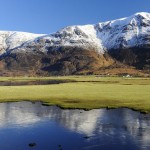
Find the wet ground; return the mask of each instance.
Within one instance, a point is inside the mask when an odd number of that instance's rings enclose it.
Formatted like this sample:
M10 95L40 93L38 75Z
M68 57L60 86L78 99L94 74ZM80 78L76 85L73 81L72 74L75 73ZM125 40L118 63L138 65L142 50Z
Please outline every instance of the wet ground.
M36 80L34 81L16 81L18 82L14 81L0 81L0 86L17 86L32 85L44 85L55 84L66 83L71 82L75 82L71 80L42 80L44 81L40 80Z

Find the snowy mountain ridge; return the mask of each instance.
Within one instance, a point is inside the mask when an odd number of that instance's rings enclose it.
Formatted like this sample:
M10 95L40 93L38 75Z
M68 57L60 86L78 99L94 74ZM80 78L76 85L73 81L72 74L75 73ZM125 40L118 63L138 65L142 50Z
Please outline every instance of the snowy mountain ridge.
M39 34L34 34L25 32L9 31L0 31L0 54L6 53L4 52L7 50L13 49L15 48L22 45L24 43L28 41L29 42L30 40L34 40L36 38L40 36L44 36Z
M45 51L47 46L53 46L57 47L64 46L82 47L86 49L92 48L99 52L100 53L104 53L106 50L122 48L139 47L143 45L150 45L150 13L140 12L142 13L137 13L129 17L105 22L99 23L95 25L73 26L71 26L64 28L53 34L48 35L40 34L35 34L22 32L0 31L0 54L2 54L9 50L14 49L13 51L15 52L15 49L20 51L26 51L27 46L28 47L32 47L39 45L41 51ZM34 49L30 48L31 52Z
M115 20L101 23L100 22L97 26L96 24L96 28L98 31L98 37L103 40L102 41L103 45L109 50L109 49L128 48L138 46L147 45L145 44L150 44L150 37L149 39L150 33L150 13L140 12L142 13L137 13L129 17Z

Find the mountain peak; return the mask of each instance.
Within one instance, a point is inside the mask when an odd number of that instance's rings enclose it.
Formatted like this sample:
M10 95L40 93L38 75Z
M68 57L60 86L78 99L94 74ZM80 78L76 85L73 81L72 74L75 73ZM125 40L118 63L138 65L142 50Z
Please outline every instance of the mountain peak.
M138 12L133 15L134 16L141 16L145 18L150 19L150 13L146 12Z
M147 40L147 38L150 34L150 13L140 12L128 17L110 21L105 22L101 23L98 24L97 27L99 38L102 39L103 42L102 42L105 47L109 50L110 49L126 48L133 47L137 47L146 44L150 44L150 42L149 37Z

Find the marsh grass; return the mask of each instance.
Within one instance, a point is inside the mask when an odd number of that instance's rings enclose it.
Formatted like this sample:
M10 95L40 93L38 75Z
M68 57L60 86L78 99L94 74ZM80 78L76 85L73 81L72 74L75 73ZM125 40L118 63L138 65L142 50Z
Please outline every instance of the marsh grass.
M0 86L0 102L17 101L29 100L30 101L41 101L45 104L52 105L57 105L63 108L77 108L86 109L101 108L105 107L110 108L126 107L144 112L150 112L150 78L131 78L111 77L107 77L85 76L69 76L67 77L58 77L36 78L32 77L31 79L26 77L22 78L1 78L0 81L15 81L17 82L22 81L45 80L69 80L69 83L55 84L48 85L14 86Z

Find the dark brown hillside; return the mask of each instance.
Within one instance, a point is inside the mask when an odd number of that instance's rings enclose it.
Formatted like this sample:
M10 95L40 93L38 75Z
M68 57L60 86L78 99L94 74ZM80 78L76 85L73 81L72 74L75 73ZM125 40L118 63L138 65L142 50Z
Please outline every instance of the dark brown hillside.
M146 71L150 70L150 48L146 47L148 48L135 48L125 49L111 50L110 49L109 54L118 61L122 63L126 64L130 66L132 66L139 70L148 70Z
M25 52L15 53L11 53L8 55L2 57L0 62L1 70L1 75L5 72L16 75L21 75L25 74L34 75L61 75L80 74L81 72L90 73L94 72L94 70L98 70L101 67L107 67L111 65L113 65L114 62L112 58L111 58L107 55L100 55L96 52L93 50L86 50L79 48L60 47L59 50L53 50L53 48L49 48L48 52L47 53L43 53L37 50L33 52L29 52L23 53Z
M5 76L15 76L19 75L24 76L24 75L31 76L39 76L60 75L64 75L85 74L122 74L126 73L135 74L139 74L139 72L132 67L128 67L128 66L123 64L124 60L120 55L120 59L116 57L113 53L111 57L108 53L102 54L98 54L95 50L91 49L87 50L81 48L73 47L75 48L69 47L62 47L56 50L57 49L53 47L49 47L47 52L42 52L37 49L38 48L34 49L34 52L29 51L23 52L15 52L14 54L13 50L11 53L1 57L0 64L0 75ZM117 58L115 59L111 58L113 57Z

